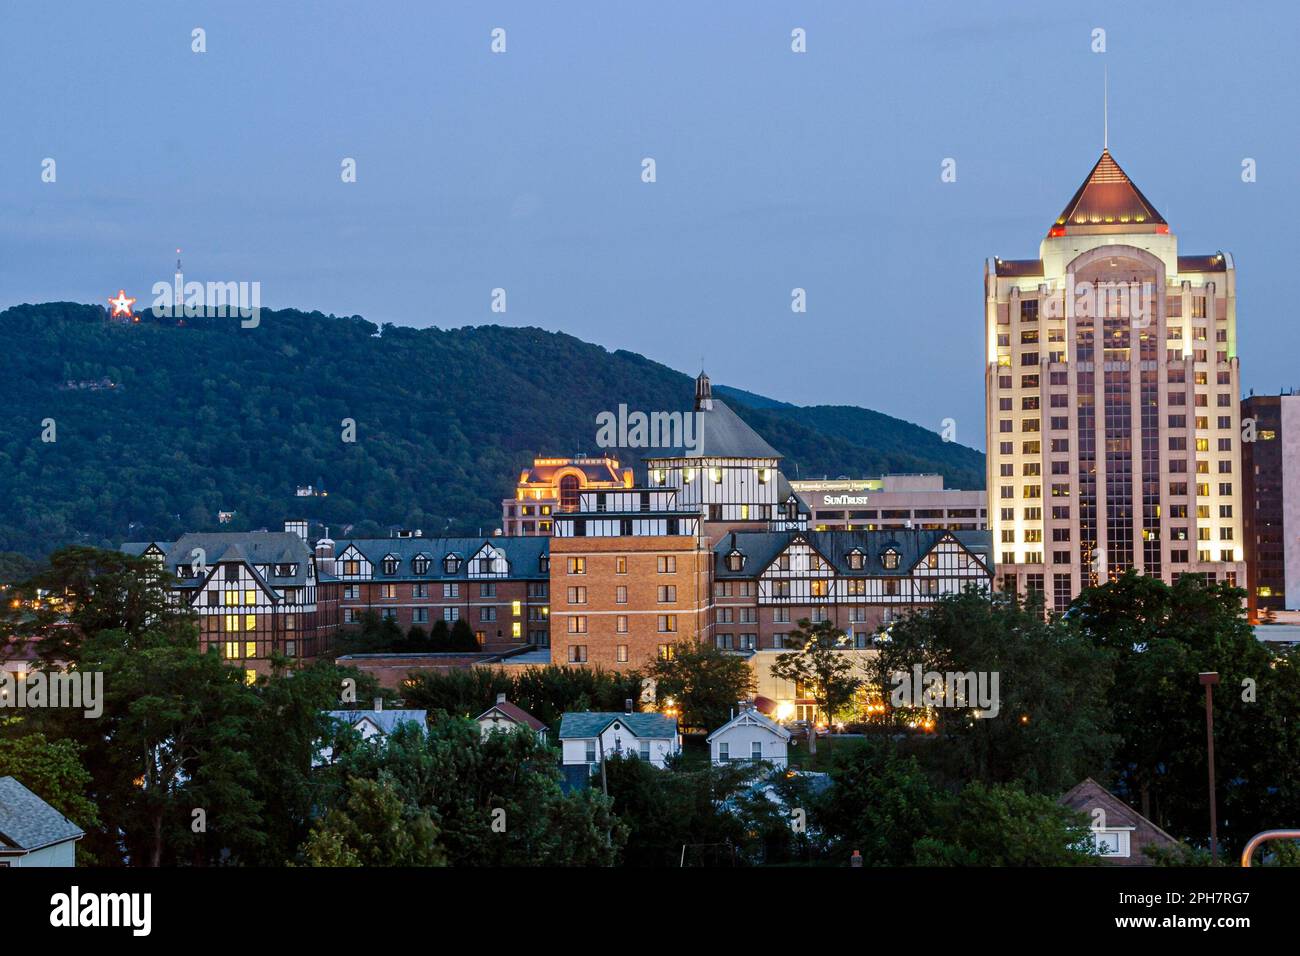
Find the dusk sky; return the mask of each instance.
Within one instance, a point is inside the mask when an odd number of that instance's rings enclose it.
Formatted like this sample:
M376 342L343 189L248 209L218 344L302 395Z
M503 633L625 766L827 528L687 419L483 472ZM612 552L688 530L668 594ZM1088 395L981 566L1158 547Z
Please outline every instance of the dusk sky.
M1300 384L1300 330L1294 313L1295 223L1300 221L1297 13L1293 6L1207 3L1096 3L1059 10L1040 3L862 3L831 10L818 3L557 3L217 2L47 3L7 0L0 15L6 146L0 153L0 307L55 299L102 303L121 287L147 304L152 283L169 277L181 245L188 279L261 282L263 307L291 307L416 326L533 325L632 351L693 374L703 361L714 380L800 404L860 404L937 429L945 416L958 420L958 441L983 448L983 263L987 257L1028 258L1102 150L1102 66L1109 67L1111 152L1170 224L1183 255L1227 250L1236 256L1242 385L1262 393ZM808 313L791 313L791 288L807 289ZM506 288L508 312L490 312L492 288ZM807 30L807 54L790 51L793 28ZM206 30L207 53L191 53L192 28ZM340 181L344 157L357 160L357 183ZM642 158L656 160L657 183L641 182ZM956 159L957 183L940 182L941 162ZM491 30L506 30L506 53L491 53ZM1089 49L1095 27L1106 29L1106 54ZM1245 157L1257 161L1258 182L1241 182ZM57 182L41 182L43 159L57 161Z

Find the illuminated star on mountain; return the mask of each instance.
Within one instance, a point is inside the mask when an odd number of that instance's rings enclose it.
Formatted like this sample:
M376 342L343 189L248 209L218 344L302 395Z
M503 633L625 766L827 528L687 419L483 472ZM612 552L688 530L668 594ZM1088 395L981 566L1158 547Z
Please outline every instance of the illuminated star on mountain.
M111 317L116 317L121 316L132 317L131 307L137 300L136 298L128 297L123 290L120 290L116 298L109 298L108 301L112 307Z

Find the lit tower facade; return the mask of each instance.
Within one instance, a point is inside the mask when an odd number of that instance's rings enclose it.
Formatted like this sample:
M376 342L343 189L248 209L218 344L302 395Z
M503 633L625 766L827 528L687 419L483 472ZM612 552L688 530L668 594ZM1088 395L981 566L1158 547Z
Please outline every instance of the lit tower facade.
M1229 253L1182 256L1168 224L1106 150L1040 244L1037 260L989 259L985 269L987 489L999 581L1004 590L1043 592L1048 608L1062 609L1083 589L1131 569L1169 581L1189 572L1244 585L1238 356L1234 265Z

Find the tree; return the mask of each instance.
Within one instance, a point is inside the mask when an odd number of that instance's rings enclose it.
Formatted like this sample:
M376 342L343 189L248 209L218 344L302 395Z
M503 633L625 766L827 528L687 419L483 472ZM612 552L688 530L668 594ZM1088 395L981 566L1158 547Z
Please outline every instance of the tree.
M458 618L452 626L450 634L449 649L453 651L462 651L475 652L481 650L478 640L469 623L463 618Z
M329 807L354 815L347 805L358 780L385 781L403 807L404 819L416 819L422 812L437 821L439 850L449 864L457 866L609 865L614 863L626 830L611 814L609 800L599 793L565 794L560 787L560 774L555 754L528 729L483 736L479 727L468 719L440 716L425 730L405 723L381 741L362 742L357 738L336 752L336 763L325 771L343 782L339 787L327 787L323 799ZM322 858L333 850L318 837L311 850ZM341 842L354 849L358 842L350 837ZM333 828L345 831L345 823Z
M1020 780L1027 790L1057 796L1087 777L1102 777L1116 741L1110 730L1108 698L1112 680L1111 655L1059 620L1047 620L1039 603L1020 603L1014 596L969 589L905 616L891 626L868 669L883 701L898 704L898 687L913 688L916 673L935 675L943 682L943 701L913 700L888 712L887 722L900 729L923 717L932 731L923 748L916 747L924 767L956 785L976 780L991 784ZM961 700L945 699L949 685Z
M846 633L827 620L811 625L808 619L802 619L795 630L790 633L789 640L795 650L778 655L771 667L771 675L800 684L816 703L820 715L829 722L851 702L863 682L853 661L842 652L850 646ZM814 728L809 728L809 753L816 753L816 733Z
M750 784L762 768L740 765L694 767L680 760L666 769L659 769L632 755L612 755L605 759L606 782L616 816L629 830L622 858L624 866L680 866L684 847L696 847L708 860L725 866L736 862L736 852L748 841L760 837L756 831L751 838L745 818L732 810L736 796Z
M445 866L445 857L438 843L438 829L427 811L413 808L403 802L397 785L390 779L349 778L346 807L330 810L313 828L302 850L309 866Z
M430 650L436 652L445 652L451 650L451 635L449 626L444 619L438 618L433 625L430 637Z
M915 757L904 757L891 739L868 739L849 747L837 749L829 771L832 784L813 803L815 818L828 843L828 855L839 860L858 850L867 866L905 866L915 861L915 843L929 833L942 794L925 775Z
M674 645L671 655L657 659L648 668L647 675L655 684L656 701L662 709L670 699L679 710L683 726L710 731L719 727L732 717L737 703L748 698L755 687L752 673L745 658L724 652L710 645L693 642L682 642Z
M1068 623L1113 657L1115 678L1108 695L1114 726L1121 736L1115 759L1115 792L1173 835L1202 844L1208 844L1208 811L1204 693L1197 674L1218 671L1221 683L1213 695L1220 837L1228 853L1239 849L1252 834L1300 814L1300 787L1293 769L1300 761L1300 729L1293 718L1300 703L1300 679L1295 652L1275 652L1256 639L1243 609L1244 592L1225 583L1205 584L1198 576L1185 574L1173 585L1131 573L1079 595L1067 615Z
M939 804L929 834L915 843L915 863L924 866L1068 866L1089 865L1097 862L1086 815L1062 806L1047 796L1028 794L1010 785L987 786L974 782L955 796L946 796Z
M418 625L412 625L408 630L405 641L406 650L411 653L424 653L431 650L429 634L424 628Z
M12 739L0 739L0 776L12 776L30 790L84 830L91 830L101 825L97 806L86 794L93 780L80 761L81 746L70 739L49 740L43 733L35 732Z

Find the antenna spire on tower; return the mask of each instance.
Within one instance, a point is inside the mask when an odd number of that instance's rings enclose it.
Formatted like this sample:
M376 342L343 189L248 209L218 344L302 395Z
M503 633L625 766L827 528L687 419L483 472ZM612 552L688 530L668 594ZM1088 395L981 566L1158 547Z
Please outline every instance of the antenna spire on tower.
M1103 147L1104 151L1108 151L1108 67L1104 66L1104 87L1103 106L1104 126Z

